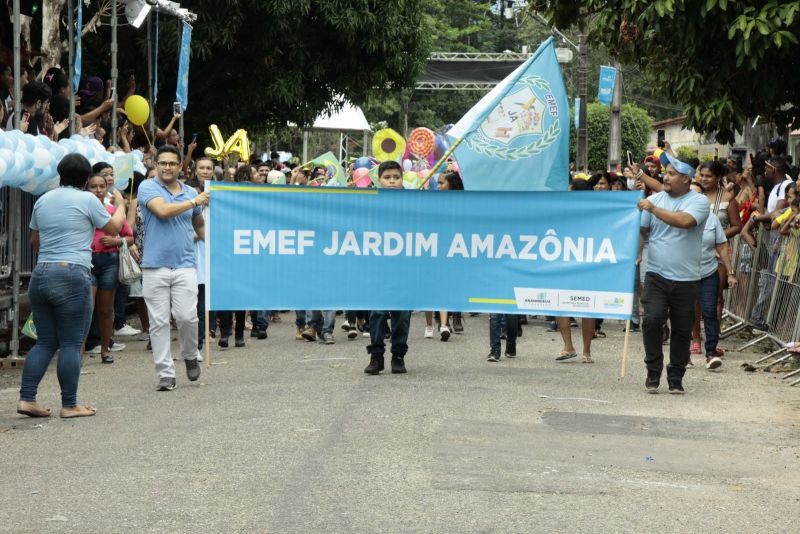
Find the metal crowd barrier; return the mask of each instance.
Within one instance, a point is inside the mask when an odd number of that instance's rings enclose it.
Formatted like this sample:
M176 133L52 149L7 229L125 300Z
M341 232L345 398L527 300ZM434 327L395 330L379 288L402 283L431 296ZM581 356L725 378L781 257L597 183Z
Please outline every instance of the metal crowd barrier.
M766 340L775 345L777 349L755 362L766 369L796 356L787 350L789 343L800 341L800 249L800 231L794 231L792 235L780 236L779 232L761 227L758 232L755 250L739 235L732 241L733 255L733 264L739 284L736 288L726 291L724 316L731 324L721 332L721 337L727 337L749 327L758 335L735 350L742 351ZM786 375L783 379L789 379L800 374L800 369ZM799 378L789 384L800 384Z
M10 188L4 187L0 189L0 280L4 280L11 277L12 267L11 263L12 257L12 234L11 230L12 224L11 201Z

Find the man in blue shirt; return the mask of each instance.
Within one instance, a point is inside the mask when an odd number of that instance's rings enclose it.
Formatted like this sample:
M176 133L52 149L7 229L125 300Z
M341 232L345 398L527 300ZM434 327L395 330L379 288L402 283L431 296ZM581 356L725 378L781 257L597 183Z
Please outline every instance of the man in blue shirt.
M196 311L198 290L194 244L195 233L204 240L204 221L201 208L209 203L208 192L198 193L177 179L182 158L178 150L170 145L163 145L156 154L157 177L142 182L138 191L138 199L144 221L144 234L147 238L142 260L143 280L143 292L150 320L150 339L159 382L158 391L170 391L176 387L175 369L170 350L170 315L174 316L181 341L181 350L189 380L194 381L200 377L200 368L197 359L198 320Z
M691 191L690 185L695 173L695 168L663 152L662 158L666 171L662 191L640 201L638 207L642 210L641 229L643 238L649 237L649 252L647 269L641 302L644 309L642 329L647 371L646 390L651 393L657 393L663 368L663 325L668 318L672 327L670 342L670 362L667 368L667 380L670 393L684 394L682 379L688 363L697 287L701 277L702 240L704 225L711 208L705 196Z

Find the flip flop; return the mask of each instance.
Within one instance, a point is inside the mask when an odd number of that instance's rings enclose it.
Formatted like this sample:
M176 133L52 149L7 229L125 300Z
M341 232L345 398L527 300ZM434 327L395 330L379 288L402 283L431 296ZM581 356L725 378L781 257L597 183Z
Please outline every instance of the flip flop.
M74 407L62 408L60 415L61 418L68 418L87 417L96 415L96 409L92 407L86 406L76 406ZM75 410L70 413L65 413L65 410Z
M31 417L40 418L51 416L50 409L39 406L37 402L23 401L18 401L17 408L17 413Z
M591 355L583 355L581 359L581 363L587 363L591 364L594 363L594 360Z
M575 352L569 352L563 351L556 357L556 361L563 361L571 359L577 357L577 353Z

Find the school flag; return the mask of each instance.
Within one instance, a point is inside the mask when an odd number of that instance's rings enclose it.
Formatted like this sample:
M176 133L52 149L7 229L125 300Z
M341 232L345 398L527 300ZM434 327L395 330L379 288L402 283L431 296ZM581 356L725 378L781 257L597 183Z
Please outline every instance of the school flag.
M465 187L471 190L540 191L562 191L567 189L569 178L569 142L570 116L568 99L551 37L540 45L536 53L485 96L455 125L446 134L451 144L461 141L454 152Z
M598 101L604 105L610 105L612 101L617 74L617 69L609 66L601 66L600 69L598 91Z
M190 53L192 28L188 23L184 22L181 40L181 46L179 58L179 64L176 95L176 101L180 103L182 113L188 108L188 93L189 75Z
M73 92L77 93L80 87L82 67L82 52L81 41L83 26L83 7L82 2L79 1L77 5L77 16L74 45L75 46L73 72Z

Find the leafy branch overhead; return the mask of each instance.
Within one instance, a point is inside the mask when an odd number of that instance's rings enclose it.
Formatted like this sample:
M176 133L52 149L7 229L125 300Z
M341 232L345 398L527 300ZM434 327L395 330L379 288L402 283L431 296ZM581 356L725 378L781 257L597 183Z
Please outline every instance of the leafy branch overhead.
M566 27L587 20L591 42L604 44L624 61L638 63L651 82L659 86L668 99L682 106L689 126L703 133L716 133L717 140L724 143L733 142L735 131L741 131L745 123L758 115L769 118L781 129L800 127L800 114L796 94L800 83L798 31L800 27L800 0L754 0L744 1L722 0L588 0L581 2L566 0L534 0L528 5L557 26Z

